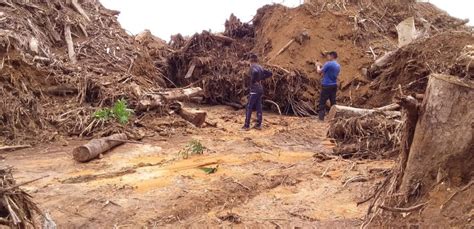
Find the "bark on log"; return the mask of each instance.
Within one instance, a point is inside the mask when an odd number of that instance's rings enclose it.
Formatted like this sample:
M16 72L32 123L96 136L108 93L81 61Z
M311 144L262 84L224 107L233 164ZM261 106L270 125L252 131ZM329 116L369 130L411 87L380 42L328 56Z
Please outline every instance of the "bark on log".
M410 96L403 97L405 98L400 98L398 102L403 109L403 113L402 120L404 120L403 129L401 134L400 151L400 156L399 169L400 173L398 173L396 178L397 182L396 187L400 187L400 185L404 171L405 170L411 145L413 141L414 134L419 114L419 103L414 97Z
M104 138L96 139L92 140L86 144L78 147L73 150L73 156L76 161L81 162L87 162L98 157L101 154L115 147L124 143L127 139L127 135L123 134L116 134Z
M426 92L425 97L420 109L419 117L416 127L401 185L401 191L409 194L411 188L417 184L421 184L421 193L425 193L430 190L436 183L436 178L441 172L445 178L451 178L450 182L454 185L460 185L468 182L474 174L472 167L474 161L474 83L470 83L461 81L455 77L443 75L431 75Z
M345 106L337 105L333 105L335 106L332 106L330 111L327 117L329 121L335 118L346 117L346 118L351 117L355 117L367 115L377 112L378 113L384 114L386 116L395 117L399 117L401 116L401 112L397 111L391 111L372 109L367 109L357 108Z

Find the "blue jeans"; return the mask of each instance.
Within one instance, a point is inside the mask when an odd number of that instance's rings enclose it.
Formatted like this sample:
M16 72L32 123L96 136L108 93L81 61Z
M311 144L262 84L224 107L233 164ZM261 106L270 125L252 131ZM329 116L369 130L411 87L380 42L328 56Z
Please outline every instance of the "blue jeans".
M248 106L247 106L245 123L244 127L249 128L250 126L250 122L253 109L255 108L257 113L257 126L260 127L262 126L263 115L262 112L262 94L260 93L251 93L249 96Z

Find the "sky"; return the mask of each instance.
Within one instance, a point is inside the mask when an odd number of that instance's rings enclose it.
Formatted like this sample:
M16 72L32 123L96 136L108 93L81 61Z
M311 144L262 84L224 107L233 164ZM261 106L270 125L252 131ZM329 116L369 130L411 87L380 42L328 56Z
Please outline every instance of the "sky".
M256 13L257 9L266 4L278 3L293 7L297 6L305 1L302 0L132 0L100 0L106 7L112 9L120 11L119 20L122 26L132 34L136 34L148 28L155 35L165 40L169 40L170 36L174 34L180 33L184 35L189 35L206 30L210 30L214 32L220 32L224 30L224 24L226 19L233 13L244 22L250 21ZM428 0L452 15L462 19L466 18L470 18L470 24L474 26L474 0Z

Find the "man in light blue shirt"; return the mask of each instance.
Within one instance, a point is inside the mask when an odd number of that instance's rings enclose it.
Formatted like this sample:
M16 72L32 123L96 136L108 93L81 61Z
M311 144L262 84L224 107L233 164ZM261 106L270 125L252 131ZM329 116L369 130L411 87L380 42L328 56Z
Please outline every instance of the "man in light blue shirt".
M341 68L337 60L338 56L337 52L333 51L327 54L328 61L323 66L318 62L316 62L317 72L323 75L322 82L322 87L319 104L319 118L322 122L325 116L326 110L326 103L329 98L331 106L336 105L337 84L337 80L341 70Z

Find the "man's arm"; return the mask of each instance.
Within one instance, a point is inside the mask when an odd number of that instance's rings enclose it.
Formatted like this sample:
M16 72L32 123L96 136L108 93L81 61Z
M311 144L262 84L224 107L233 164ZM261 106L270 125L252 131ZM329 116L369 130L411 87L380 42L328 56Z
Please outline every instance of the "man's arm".
M323 73L323 69L322 65L319 61L315 61L317 62L315 63L317 72L321 74Z
M263 79L261 80L264 80L273 76L273 73L270 71L264 69L263 72Z

